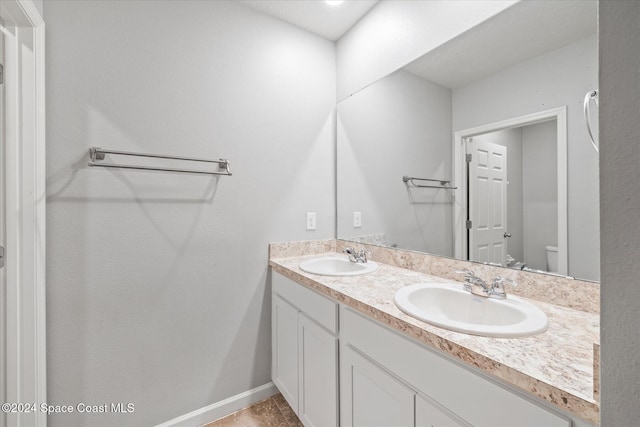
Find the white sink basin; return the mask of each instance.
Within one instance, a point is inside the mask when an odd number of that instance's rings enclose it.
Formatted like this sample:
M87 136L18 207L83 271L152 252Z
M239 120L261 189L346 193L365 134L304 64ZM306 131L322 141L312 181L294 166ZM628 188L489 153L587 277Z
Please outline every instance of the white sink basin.
M532 335L543 332L547 329L548 319L545 313L536 306L517 297L509 295L503 300L479 297L461 289L461 285L454 285L450 283L423 283L403 287L396 292L394 299L396 306L406 314L436 326L463 333L492 337L520 337Z
M351 262L347 259L338 257L324 257L308 260L303 262L299 265L300 269L306 272L319 275L336 276L349 276L366 274L374 271L379 267L375 262L369 261L366 263L357 263Z

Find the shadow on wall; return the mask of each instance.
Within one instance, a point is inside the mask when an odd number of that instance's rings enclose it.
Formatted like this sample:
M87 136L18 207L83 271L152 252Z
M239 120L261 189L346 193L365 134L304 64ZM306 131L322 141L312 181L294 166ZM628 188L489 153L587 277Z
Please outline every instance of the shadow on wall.
M223 325L234 333L226 335L233 338L230 343L224 343L220 348L229 349L227 353L216 360L212 360L212 372L217 372L217 376L211 377L210 384L211 388L210 401L215 402L219 395L221 390L227 390L231 387L236 386L234 393L241 393L253 388L265 382L262 373L271 371L271 352L266 353L269 357L261 357L261 351L265 348L271 348L271 278L272 274L270 268L265 268L259 279L253 287L247 287L247 294L243 293L243 299L237 303L232 302L230 309L246 307L241 320L235 325ZM243 384L237 384L237 369L242 369L243 361L250 354L252 370L247 374L247 382ZM251 330L252 334L246 334Z
M453 211L454 195L451 190L444 189L418 188L408 187L407 190L409 203L412 207L415 218L415 223L421 237L420 245L415 249L439 255L452 257L453 255ZM439 226L434 227L434 224Z

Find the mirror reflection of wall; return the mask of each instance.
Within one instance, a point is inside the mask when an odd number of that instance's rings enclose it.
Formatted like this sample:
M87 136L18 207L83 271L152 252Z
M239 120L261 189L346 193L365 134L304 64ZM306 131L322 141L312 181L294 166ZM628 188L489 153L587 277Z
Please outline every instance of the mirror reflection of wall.
M451 177L451 90L404 71L399 71L340 103L338 107L338 190L338 237L384 244L425 252L453 255L452 224L452 193L441 190L428 191L407 187L401 178L405 175L421 176L427 172L436 178ZM353 226L353 212L362 212L361 226Z
M338 104L337 180L338 184L338 238L375 242L445 256L467 257L456 252L456 230L459 218L455 212L459 197L452 190L418 188L402 181L402 176L450 180L453 186L460 185L452 146L453 136L456 132L556 108L566 107L567 160L563 170L567 177L568 228L564 231L568 275L591 280L599 280L599 229L598 158L589 144L581 104L585 94L597 86L597 45L594 8L581 2L566 3L566 7L579 9L571 22L588 23L562 27L561 37L545 49L535 38L536 30L544 40L554 30L539 23L553 19L553 3L524 2L509 9L501 26L499 17L488 21L491 29L507 27L514 34L490 35L501 40L517 39L526 51L526 45L535 45L530 54L496 51L477 53L483 46L476 37L488 37L489 31L478 27L441 46L398 71L361 90ZM550 141L535 148L546 147L548 153L531 149L534 143L524 144L544 133L553 133L554 121L507 131L519 135L508 154L521 158L522 178L509 178L509 254L513 261L535 269L548 270L545 247L558 246L558 209L551 200L559 194L550 182L554 179ZM510 56L518 56L518 62L506 64L499 70L489 65ZM536 8L537 23L520 24L516 19L531 20L528 8ZM362 226L353 226L354 211L361 214ZM517 34L524 27L529 28L529 35ZM529 177L538 175L537 182Z

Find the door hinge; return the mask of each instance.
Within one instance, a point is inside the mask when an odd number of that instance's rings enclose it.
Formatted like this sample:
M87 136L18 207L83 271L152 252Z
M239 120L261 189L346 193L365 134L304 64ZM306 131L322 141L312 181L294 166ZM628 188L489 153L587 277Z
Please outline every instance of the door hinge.
M466 227L467 229L471 229L472 227L472 222L471 220L467 220L466 223Z
M4 82L4 65L0 63L0 84L3 84Z
M5 248L1 246L0 247L0 268L3 268L5 264Z
M466 154L466 161L467 163L471 163L472 161L472 154Z

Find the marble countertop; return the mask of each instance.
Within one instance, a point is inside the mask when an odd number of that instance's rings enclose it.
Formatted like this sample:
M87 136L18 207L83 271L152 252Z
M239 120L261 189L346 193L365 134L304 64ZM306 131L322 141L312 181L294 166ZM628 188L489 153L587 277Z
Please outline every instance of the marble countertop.
M459 333L436 327L406 315L394 305L393 296L399 288L415 283L453 281L423 273L379 263L379 267L375 272L360 276L340 277L322 276L306 273L297 267L302 260L325 256L345 256L341 254L329 253L270 259L269 265L276 271L303 285L313 289L427 345L436 348L510 384L541 398L573 414L597 424L599 420L599 406L594 397L594 343L599 343L599 315L538 301L531 300L549 316L549 326L546 332L533 336L521 338L490 338Z

